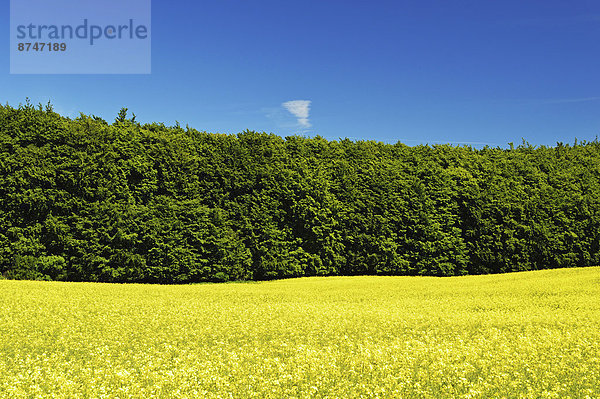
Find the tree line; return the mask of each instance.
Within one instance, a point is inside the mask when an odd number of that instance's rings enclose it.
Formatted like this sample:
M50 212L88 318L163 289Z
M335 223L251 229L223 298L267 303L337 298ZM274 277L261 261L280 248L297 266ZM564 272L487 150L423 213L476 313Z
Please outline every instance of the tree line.
M234 135L205 133L188 127L136 122L123 108L113 123L83 114L74 119L59 116L50 105L33 106L29 102L18 107L0 106L0 274L5 278L116 282L185 283L209 281L258 280L306 276L343 275L416 275L447 276L509 272L600 264L600 142L594 141L548 147L523 143L518 146L475 149L469 146L384 144L376 141L326 140L321 137L285 136L247 131Z

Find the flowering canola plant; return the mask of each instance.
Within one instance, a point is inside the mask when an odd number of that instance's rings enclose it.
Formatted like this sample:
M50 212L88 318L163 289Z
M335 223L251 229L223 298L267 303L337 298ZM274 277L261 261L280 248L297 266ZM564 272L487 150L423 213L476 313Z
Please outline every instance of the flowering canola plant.
M600 267L517 272L512 274L441 278L425 277L318 277L254 283L209 284L175 286L19 281L0 280L0 398L325 398L600 398Z

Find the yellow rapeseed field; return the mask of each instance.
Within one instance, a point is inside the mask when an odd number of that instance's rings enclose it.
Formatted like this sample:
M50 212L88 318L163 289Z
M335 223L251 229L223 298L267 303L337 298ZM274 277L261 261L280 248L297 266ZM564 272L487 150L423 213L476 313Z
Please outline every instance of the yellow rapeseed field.
M346 277L308 278L268 282L173 286L11 281L0 281L0 397L5 398L204 398L285 398L289 397L350 398L600 398L600 267L526 272L513 274L443 278L409 277Z

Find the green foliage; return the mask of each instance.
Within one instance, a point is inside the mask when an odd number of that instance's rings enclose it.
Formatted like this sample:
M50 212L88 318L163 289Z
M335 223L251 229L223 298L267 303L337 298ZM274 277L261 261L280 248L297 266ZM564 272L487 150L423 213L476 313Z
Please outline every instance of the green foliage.
M441 145L412 147L352 140L328 141L322 138L286 137L248 131L235 135L212 134L156 123L141 125L122 108L113 125L96 116L60 117L50 105L35 107L28 102L20 107L0 106L0 274L6 278L125 282L179 283L263 279L324 275L423 275L444 276L493 273L600 264L600 144L596 141L536 148L527 143L508 149Z

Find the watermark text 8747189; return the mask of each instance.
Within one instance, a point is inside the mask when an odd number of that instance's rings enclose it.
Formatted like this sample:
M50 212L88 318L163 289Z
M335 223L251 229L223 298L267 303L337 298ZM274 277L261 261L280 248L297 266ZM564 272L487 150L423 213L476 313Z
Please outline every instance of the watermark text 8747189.
M17 44L17 51L54 51L56 52L63 51L63 52L67 50L67 46L65 42L60 43L56 42L52 43L52 42L21 42Z

